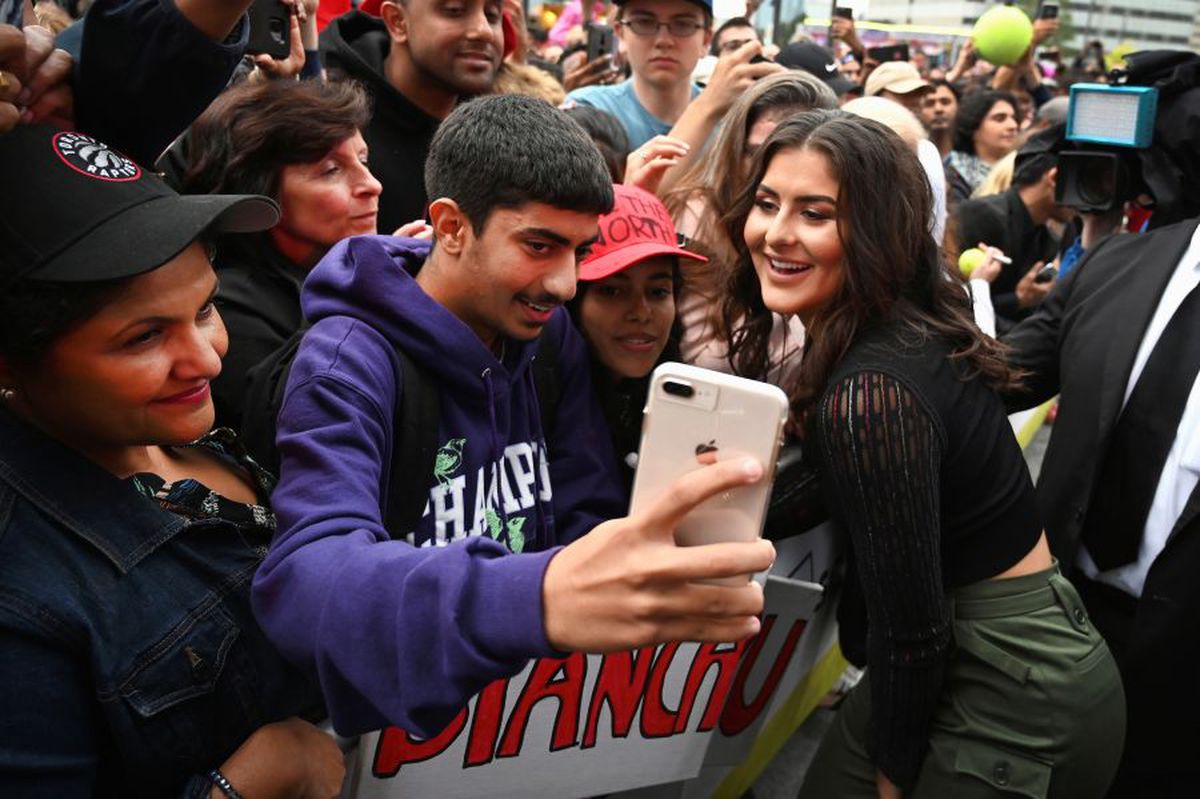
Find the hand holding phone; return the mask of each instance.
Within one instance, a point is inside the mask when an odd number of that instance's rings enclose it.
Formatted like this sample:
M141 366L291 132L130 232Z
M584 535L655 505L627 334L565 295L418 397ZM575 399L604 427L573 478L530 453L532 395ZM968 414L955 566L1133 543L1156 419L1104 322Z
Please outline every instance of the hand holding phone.
M605 522L557 553L546 568L542 582L542 613L547 642L560 651L606 652L624 650L670 641L731 642L751 637L761 629L758 617L764 607L762 586L743 577L732 585L711 584L738 575L766 571L774 560L774 547L766 540L695 547L678 547L672 537L681 519L709 499L755 486L764 479L763 465L749 458L724 461L695 470L673 482L662 496L634 515Z
M612 27L604 23L594 22L588 25L587 36L587 62L592 62L606 55L614 55L616 51L614 33Z
M290 55L291 45L291 7L277 0L254 0L248 11L250 31L246 52L251 55L264 54L278 60L286 59Z

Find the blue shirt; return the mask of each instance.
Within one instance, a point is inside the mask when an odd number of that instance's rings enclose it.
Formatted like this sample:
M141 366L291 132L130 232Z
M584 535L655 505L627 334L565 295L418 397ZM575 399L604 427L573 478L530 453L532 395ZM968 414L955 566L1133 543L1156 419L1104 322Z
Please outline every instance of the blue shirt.
M654 116L641 104L634 90L633 79L613 86L589 86L574 90L567 95L567 106L573 101L578 104L592 106L612 114L620 121L628 136L631 150L637 148L657 135L666 135L671 129L674 123L667 123ZM692 85L692 99L700 93L700 87Z

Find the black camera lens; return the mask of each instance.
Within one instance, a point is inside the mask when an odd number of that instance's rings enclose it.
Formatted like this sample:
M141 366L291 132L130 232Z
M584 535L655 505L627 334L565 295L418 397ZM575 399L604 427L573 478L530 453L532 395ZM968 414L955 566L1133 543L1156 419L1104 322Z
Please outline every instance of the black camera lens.
M663 384L663 391L668 394L683 398L691 398L695 393L693 387L685 383L673 381L665 381Z

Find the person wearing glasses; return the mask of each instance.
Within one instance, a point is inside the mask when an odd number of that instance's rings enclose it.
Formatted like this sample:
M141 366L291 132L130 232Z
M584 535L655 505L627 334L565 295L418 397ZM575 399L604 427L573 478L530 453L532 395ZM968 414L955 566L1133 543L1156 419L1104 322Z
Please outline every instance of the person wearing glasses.
M744 45L752 41L761 43L761 38L749 19L742 17L734 17L724 22L718 27L713 35L710 51L710 55L719 57L731 54Z
M719 65L703 94L691 77L698 61L707 53L712 40L712 0L623 0L619 5L615 28L625 60L631 66L632 78L620 84L582 87L567 94L567 107L576 104L597 107L618 117L626 131L635 157L647 162L659 157L671 157L673 163L686 156L688 148L697 152L712 128L736 98L755 79L779 68L772 64L749 64L751 58L762 51L759 43L748 43L735 53L736 64ZM669 133L685 143L651 141ZM685 124L685 136L678 129L686 110L693 121ZM698 105L702 113L689 109Z

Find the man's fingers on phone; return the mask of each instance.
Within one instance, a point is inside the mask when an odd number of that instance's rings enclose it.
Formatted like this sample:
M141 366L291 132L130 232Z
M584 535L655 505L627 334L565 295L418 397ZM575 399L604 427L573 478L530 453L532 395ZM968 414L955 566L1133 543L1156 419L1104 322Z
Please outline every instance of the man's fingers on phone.
M761 622L755 615L721 620L714 620L699 618L687 618L661 625L657 642L662 643L673 641L691 641L705 643L721 643L741 641L757 634L761 628Z
M724 461L690 472L674 482L667 491L645 510L645 518L649 522L661 525L672 531L682 518L699 503L723 490L756 482L763 477L763 465L753 458L741 458Z
M747 575L767 570L774 561L775 551L771 542L761 539L753 541L739 542L729 542L677 548L664 555L657 565L658 576L669 581L709 580Z
M55 49L49 55L29 77L27 87L29 91L28 100L31 103L49 89L68 81L73 65L72 57L63 49Z
M18 124L20 117L20 112L15 105L0 100L0 133L5 133L13 129Z
M23 82L11 71L0 69L3 74L0 77L0 102L9 103L14 103L21 94L24 88Z
M22 78L27 78L48 58L55 48L53 34L44 27L35 25L25 27L25 55L21 73Z
M0 63L19 56L24 52L24 36L19 28L10 25L0 24Z
M763 608L763 589L758 583L751 581L742 586L713 585L693 583L671 591L667 598L671 612L680 615L717 619L759 615Z

